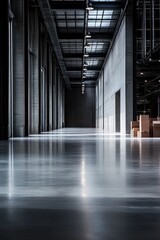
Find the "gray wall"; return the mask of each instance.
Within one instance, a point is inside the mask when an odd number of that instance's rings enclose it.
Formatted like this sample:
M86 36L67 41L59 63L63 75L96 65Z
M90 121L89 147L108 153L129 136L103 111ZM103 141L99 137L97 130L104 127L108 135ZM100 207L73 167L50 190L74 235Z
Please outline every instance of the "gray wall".
M0 27L1 31L0 38L0 140L3 139L8 139L9 133L9 128L8 123L9 125L8 106L9 93L8 89L9 85L8 84L9 77L8 64L9 60L8 55L9 55L8 43L9 36L8 35L8 3L7 1L3 1L1 2L0 13ZM2 30L3 28L3 32L2 34Z
M64 88L65 88L61 73L59 69L58 64L54 55L53 47L51 43L50 38L42 19L41 14L39 9L32 6L33 2L28 0L11 0L11 10L14 16L13 21L13 46L10 47L10 51L8 51L9 42L8 33L3 35L3 40L0 36L0 40L5 50L6 58L4 56L5 68L2 63L2 58L0 58L0 68L3 69L3 73L0 78L0 83L5 94L1 93L0 106L5 102L5 107L1 109L0 128L1 129L0 139L11 137L21 137L39 133L45 131L61 128L64 121ZM1 14L0 23L7 28L9 27L8 17L9 7L7 3L4 5L5 9L5 15ZM8 62L8 56L7 52L13 52L13 60L12 65L9 69ZM10 68L13 73L13 77L10 76Z
M85 89L85 93L83 96L81 92L81 87L72 87L73 90L69 91L70 90L66 90L65 97L65 126L68 127L95 127L95 88L90 87L86 87Z
M109 55L97 84L96 91L96 126L112 132L116 132L116 123L117 115L119 111L116 112L116 93L120 90L120 133L129 133L129 123L133 118L133 59L132 36L132 19L130 19L130 15L127 13L123 20L115 41Z

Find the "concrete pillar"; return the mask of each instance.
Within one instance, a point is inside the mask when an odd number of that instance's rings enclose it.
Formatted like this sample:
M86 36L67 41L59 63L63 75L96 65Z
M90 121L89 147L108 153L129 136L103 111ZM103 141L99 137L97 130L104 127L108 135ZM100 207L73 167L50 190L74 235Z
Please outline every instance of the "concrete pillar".
M52 101L53 97L52 96L53 92L52 85L52 78L53 74L52 73L53 69L52 58L52 49L53 48L49 47L49 52L48 61L49 59L48 65L49 77L48 81L49 79L48 84L48 130L52 130L52 115L53 117L52 111L53 107L52 106Z
M133 108L134 104L133 98L135 96L133 95L134 91L134 83L133 85L134 77L134 40L133 15L133 11L134 7L133 4L133 0L130 0L129 3L126 13L126 65L125 69L126 73L126 133L130 133L130 121L133 120L134 116L133 117L134 106Z
M13 43L14 41L13 48L13 70L14 68L13 75L13 136L17 136L21 137L25 136L25 115L26 117L25 108L25 56L25 22L24 18L25 16L24 12L25 2L24 0L19 1L13 0L12 3L12 8L15 18L14 16L13 27Z
M99 128L99 82L98 80L96 87L96 128Z
M58 71L58 84L57 82L58 88L58 93L57 91L58 97L58 129L62 127L62 86L61 85L62 81L60 73Z
M62 96L63 108L62 124L62 127L65 127L65 85L63 81L63 86L62 93L63 91L62 95L63 94Z
M29 63L30 73L30 133L37 134L39 131L39 79L40 73L39 60L40 56L39 51L39 28L40 30L39 15L38 10L34 8L35 9L30 10L30 26L29 30L30 40L30 50L31 50L29 59L30 65Z
M59 97L58 91L59 93L59 74L57 66L56 69L56 92L55 90L56 94L56 129L60 128L57 126L59 125L58 122L59 116L58 118L59 114L59 109L58 108L59 100L58 95Z
M9 73L8 68L8 55L9 57L8 50L8 20L9 18L8 13L9 5L8 7L8 2L7 0L1 2L0 13L0 29L6 29L0 35L0 82L0 140L3 139L8 139L8 131L9 127L8 126L9 122L8 113L8 95L9 97L8 90Z
M41 37L40 54L40 64L41 68L40 81L40 132L47 131L47 88L48 74L47 69L48 71L47 62L47 43L46 34L45 30L43 26L41 26Z
M53 130L56 129L56 64L54 59L54 55L52 55L52 69L53 67L52 74L52 93L53 91L52 98L52 128Z
M102 108L103 120L103 130L104 128L104 68L102 71L102 81L103 87L102 85L103 90L102 95L103 93L102 98L103 98L102 101L103 101L102 104L103 102L102 106L103 110Z

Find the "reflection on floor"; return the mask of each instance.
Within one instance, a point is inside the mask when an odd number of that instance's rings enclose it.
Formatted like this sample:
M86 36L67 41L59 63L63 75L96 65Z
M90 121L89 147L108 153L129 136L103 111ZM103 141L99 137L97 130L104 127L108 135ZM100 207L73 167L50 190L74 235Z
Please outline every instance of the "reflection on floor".
M108 133L95 129L70 129L68 128L38 135L34 135L27 138L15 138L8 141L0 141L0 239L5 240L99 240L160 240L160 139L132 139L128 136Z

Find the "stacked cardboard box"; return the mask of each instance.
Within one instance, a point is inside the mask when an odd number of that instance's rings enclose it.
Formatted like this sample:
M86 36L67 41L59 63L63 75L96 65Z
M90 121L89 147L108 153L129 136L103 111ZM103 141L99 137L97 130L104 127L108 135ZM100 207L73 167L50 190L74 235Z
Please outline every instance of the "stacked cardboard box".
M131 121L130 124L130 129L132 130L134 128L139 128L139 122L137 121Z
M153 125L152 123L153 129L153 137L160 137L160 121L153 121Z
M150 135L150 124L149 115L140 115L139 124L139 131L137 132L137 136L140 137L149 137Z
M140 131L141 132L149 132L150 124L149 115L140 115L139 125Z
M138 138L147 137L160 137L160 120L157 120L157 118L149 118L149 115L140 115L139 119L136 120L138 121L131 121L130 125L130 129L131 137L140 137Z
M130 129L131 137L137 137L137 133L139 129L139 122L137 121L131 121L130 124Z
M137 137L141 138L146 137L150 137L150 133L148 132L142 132L138 131L137 133Z
M137 133L139 130L139 128L132 128L131 131L131 137L137 137Z
M157 121L157 118L150 118L150 137L153 137L153 121Z

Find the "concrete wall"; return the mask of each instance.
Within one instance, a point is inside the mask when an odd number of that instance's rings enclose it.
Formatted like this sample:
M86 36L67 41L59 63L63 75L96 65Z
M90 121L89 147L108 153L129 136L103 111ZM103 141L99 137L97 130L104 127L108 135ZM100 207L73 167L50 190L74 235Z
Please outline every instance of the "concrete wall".
M0 140L3 139L8 139L9 133L9 123L8 108L9 92L8 90L9 86L8 82L9 78L8 64L9 60L9 55L8 42L9 38L8 33L8 26L9 28L8 22L8 18L9 14L8 13L8 9L9 5L7 0L1 2L0 13L0 27L1 31L0 38ZM3 32L2 30L3 28Z
M126 103L125 94L125 36L125 19L122 24L118 34L115 42L104 68L104 77L103 75L103 71L100 78L99 79L97 88L99 89L99 107L97 107L99 111L99 127L101 128L105 127L104 128L105 130L114 132L115 130L115 121L116 117L115 108L115 95L118 90L120 90L121 94L121 131L125 133L125 123L126 119L125 108ZM104 105L103 102L103 76L104 78ZM104 120L103 117L103 110L104 112ZM103 120L104 122L104 127L103 125Z
M12 24L13 28L12 34L13 38L13 45L11 45L9 36L10 31L6 31L0 38L0 46L1 50L0 65L1 72L0 79L0 129L0 139L7 139L10 137L21 137L46 131L61 128L64 122L64 91L65 87L59 67L55 57L50 38L43 21L40 10L34 6L33 2L28 0L11 0L11 10L13 14ZM8 0L2 5L3 10L1 9L0 25L2 29L10 29L8 18L9 14L9 9ZM10 62L10 52L13 52L13 58L12 65ZM13 73L11 77L11 72Z
M95 127L95 88L91 87L86 87L85 89L85 93L83 96L81 92L81 87L72 87L73 90L69 91L67 90L65 94L65 126L68 127Z
M119 111L116 111L116 105L117 107L116 98L116 93L120 90L120 133L129 133L129 123L133 118L133 59L132 36L132 22L126 14L123 20L115 41L109 55L97 84L96 97L96 114L97 112L96 127L103 128L107 131L116 132L116 119L118 119L117 115Z

